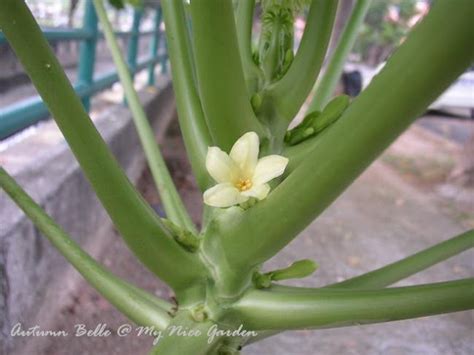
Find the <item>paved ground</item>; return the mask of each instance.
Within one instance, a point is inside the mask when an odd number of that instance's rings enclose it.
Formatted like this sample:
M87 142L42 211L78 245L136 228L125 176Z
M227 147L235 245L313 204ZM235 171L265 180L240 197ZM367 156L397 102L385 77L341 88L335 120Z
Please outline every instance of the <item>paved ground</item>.
M270 267L285 266L296 259L311 258L320 263L320 269L310 278L296 284L317 286L356 275L398 259L473 227L474 223L474 210L469 203L460 205L457 199L441 200L439 189L454 164L446 155L457 155L460 147L440 139L418 127L412 127L339 198L325 213L312 224L276 258L270 261ZM419 354L441 355L450 354L466 355L474 353L474 343L472 337L474 326L473 311L386 324L318 331L288 332L249 347L243 352L247 354L302 355L322 354L326 355ZM116 330L119 325L128 322L84 283L75 295L71 295L70 304L59 317L57 329L73 330L73 324L82 323L93 329L100 323L106 323L109 329ZM106 338L56 338L38 355L133 354L146 354L150 344L150 339L132 337L122 338L115 336ZM117 235L101 260L116 273L161 296L167 297L168 291L137 263ZM401 285L441 281L474 276L474 251L468 251L405 281ZM176 136L168 139L164 152L187 203L195 206L200 197L196 191L187 169L180 140ZM145 173L140 186L150 202L154 204L159 201L150 184L149 174ZM437 167L428 177L422 173L430 166ZM458 196L473 192L468 190L458 190ZM194 207L191 212L195 218L200 214ZM421 158L411 153L420 149ZM474 129L469 124L466 129Z

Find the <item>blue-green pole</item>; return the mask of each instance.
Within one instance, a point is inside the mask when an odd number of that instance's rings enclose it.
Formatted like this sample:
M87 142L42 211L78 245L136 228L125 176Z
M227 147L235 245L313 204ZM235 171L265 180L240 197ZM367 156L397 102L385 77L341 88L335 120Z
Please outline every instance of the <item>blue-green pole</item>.
M85 40L81 43L78 67L78 84L83 85L87 87L91 86L93 82L96 48L98 33L98 20L92 0L86 0L83 26L83 30L90 34L90 37ZM90 96L85 96L82 101L87 111L90 109Z
M133 73L136 68L138 48L139 43L140 27L140 23L143 12L143 9L135 9L133 13L133 21L129 39L128 43L127 54L127 63L130 69L130 72Z
M165 50L161 58L161 63L160 61L161 69L161 73L163 74L167 74L168 68L167 69L168 57L168 53L166 37L164 37L164 48Z
M152 38L150 56L150 58L156 58L160 42L160 26L162 18L162 12L161 7L157 7L155 17L154 28L155 32ZM155 64L151 63L148 68L148 85L153 86L155 83L155 77L154 72L155 68Z

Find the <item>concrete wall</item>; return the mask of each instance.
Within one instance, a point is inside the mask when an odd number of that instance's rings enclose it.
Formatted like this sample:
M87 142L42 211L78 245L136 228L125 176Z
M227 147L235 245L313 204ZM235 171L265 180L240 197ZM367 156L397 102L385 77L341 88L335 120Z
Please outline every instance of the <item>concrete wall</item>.
M62 295L73 289L80 277L76 271L72 272L64 258L56 251L4 192L0 191L0 353L12 353L13 349L19 349L28 338L11 338L10 332L13 325L19 322L26 328L39 324L45 329L61 306ZM41 206L77 241L93 255L98 254L107 244L111 237L111 223L83 175L77 163L53 121L42 123L35 133L10 146L6 151L0 153L0 163ZM111 105L93 118L97 127L131 180L135 183L144 168L144 157L128 109L120 105ZM157 90L142 92L141 97L160 141L168 124L175 115L174 99L169 79L161 77L156 81L160 84Z

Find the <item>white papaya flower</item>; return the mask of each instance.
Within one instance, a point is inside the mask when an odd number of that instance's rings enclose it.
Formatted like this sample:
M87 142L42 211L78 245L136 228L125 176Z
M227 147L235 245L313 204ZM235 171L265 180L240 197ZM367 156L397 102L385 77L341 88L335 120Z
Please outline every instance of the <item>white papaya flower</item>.
M224 208L245 202L252 197L262 200L269 194L270 187L267 183L271 180L283 174L288 163L288 159L279 155L271 155L258 159L259 149L259 136L254 132L248 132L241 136L233 146L229 154L226 153L217 147L209 147L206 159L206 167L210 175L218 184L210 188L204 192L204 203L211 206Z

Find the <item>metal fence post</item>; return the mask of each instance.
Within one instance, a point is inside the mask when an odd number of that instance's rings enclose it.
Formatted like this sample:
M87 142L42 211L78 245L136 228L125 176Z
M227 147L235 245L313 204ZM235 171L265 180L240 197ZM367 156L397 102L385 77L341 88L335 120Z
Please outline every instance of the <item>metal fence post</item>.
M127 63L129 67L132 78L136 69L137 57L139 41L140 31L140 23L143 12L143 9L134 9L133 16L133 21L129 39L128 43L127 54Z
M160 27L162 16L162 10L159 6L156 10L154 26L154 33L152 39L150 53L150 58L156 58L157 56L160 40L161 33L160 32ZM148 68L148 85L152 87L155 83L155 77L154 73L155 67L155 62L153 61Z
M87 32L88 36L81 44L78 68L78 84L88 87L92 85L94 72L97 39L98 35L98 20L92 0L86 0L85 5L85 9L83 25L83 30ZM90 96L88 95L81 99L87 111L89 111L90 105Z
M164 42L163 40L165 50L162 56L162 58L160 62L161 66L161 73L163 74L167 74L168 70L167 66L168 60L168 50L167 45L166 36L164 36Z

